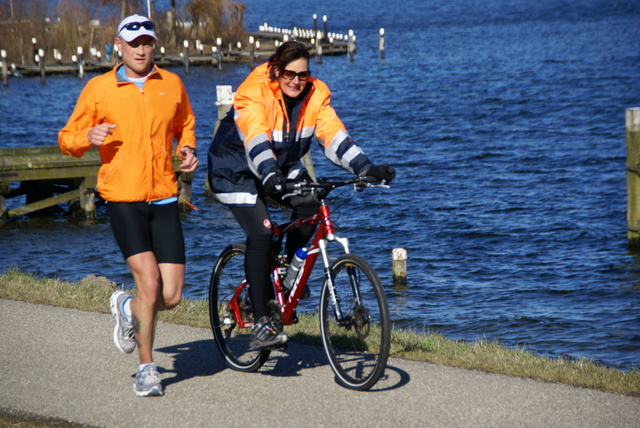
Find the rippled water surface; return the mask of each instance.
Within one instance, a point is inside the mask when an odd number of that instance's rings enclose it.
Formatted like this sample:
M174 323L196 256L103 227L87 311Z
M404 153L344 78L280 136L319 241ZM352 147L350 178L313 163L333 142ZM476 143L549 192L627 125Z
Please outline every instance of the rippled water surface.
M640 363L640 256L627 250L626 232L625 143L624 110L640 105L640 3L631 0L574 2L507 0L487 2L410 0L397 3L380 0L309 1L292 8L290 2L247 0L246 26L253 31L265 20L277 27L312 27L312 14L328 15L329 32L355 31L359 50L353 63L346 56L325 58L323 64L311 63L312 72L332 87L334 105L352 135L374 161L393 164L399 172L391 190L365 192L340 201L338 225L352 240L352 249L373 263L386 286L394 323L437 331L453 339L497 338L508 346L523 345L543 355L585 357L623 368ZM72 220L63 215L46 218L20 218L0 228L0 271L14 265L26 271L73 281L94 273L131 286L131 280L100 207L98 221L90 223ZM55 145L57 132L64 125L84 82L70 77L49 77L44 87L37 78L12 79L8 89L0 90L0 124L4 146ZM184 216L188 260L187 297L204 298L214 258L227 244L243 238L230 213L203 196L204 164L194 184L194 200L201 210ZM198 118L199 155L204 162L215 119L215 85L230 84L236 88L250 70L246 65L226 66L222 72L205 67L193 68L184 79ZM392 287L389 252L396 246L408 249L408 287L401 289ZM313 151L319 174L345 176ZM378 29L386 32L386 59L379 61Z

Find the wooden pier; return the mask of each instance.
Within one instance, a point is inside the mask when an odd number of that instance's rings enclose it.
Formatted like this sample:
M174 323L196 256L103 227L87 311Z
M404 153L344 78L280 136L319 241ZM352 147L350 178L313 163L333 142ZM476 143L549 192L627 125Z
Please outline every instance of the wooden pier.
M159 66L164 68L194 66L210 66L220 68L223 64L246 63L253 63L260 60L265 60L275 52L274 36L266 33L252 33L256 39L263 41L263 49L257 49L248 46L244 48L226 50L219 55L211 50L212 46L206 46L190 54L188 52L167 54L163 54L160 49L156 49L154 56L154 62ZM103 73L112 69L116 63L113 59L109 60L101 60L96 57L82 61L82 64L70 61L58 61L42 64L11 64L6 66L8 75L14 77L23 77L66 74L77 75L88 73ZM350 51L347 42L335 42L319 44L310 44L310 40L299 40L308 45L312 57L318 57L317 49L324 56L336 56L345 55Z
M12 218L33 213L42 210L55 208L68 201L70 214L90 219L95 217L95 208L97 176L101 161L98 149L92 148L81 158L64 155L57 146L48 146L12 148L0 149L0 223ZM181 160L174 155L173 163L178 179L181 209L185 211L190 209L184 201L191 202L191 183L193 179L193 173L182 173L179 167ZM8 210L6 204L7 200L23 196L27 199L24 204Z

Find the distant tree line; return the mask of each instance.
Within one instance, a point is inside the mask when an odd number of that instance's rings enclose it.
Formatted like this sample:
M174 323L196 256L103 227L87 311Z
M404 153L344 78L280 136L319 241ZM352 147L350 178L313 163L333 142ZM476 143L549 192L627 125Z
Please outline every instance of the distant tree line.
M247 34L243 23L246 4L229 0L170 0L170 10L156 10L156 0L100 0L94 1L75 0L0 0L0 49L6 50L9 62L32 63L34 59L34 49L44 49L46 62L52 61L53 50L57 48L66 62L81 46L86 53L93 47L104 52L105 45L112 43L119 23L124 17L136 13L150 16L155 24L160 46L164 46L168 54L181 50L185 39L193 46L197 40L206 45L216 45L216 38L221 38L224 44L240 41L246 44ZM152 13L147 12L148 3Z

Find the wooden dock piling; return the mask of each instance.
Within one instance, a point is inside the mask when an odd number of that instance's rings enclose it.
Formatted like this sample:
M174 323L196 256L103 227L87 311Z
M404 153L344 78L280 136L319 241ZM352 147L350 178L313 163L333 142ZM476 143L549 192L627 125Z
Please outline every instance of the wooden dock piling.
M189 42L188 40L184 40L183 45L184 47L183 52L184 56L184 60L185 74L189 74Z
M347 48L350 61L352 62L355 60L356 42L356 37L353 30L350 29L348 33L348 46Z
M222 68L222 39L218 37L216 40L216 52L218 64L218 69L221 70Z
M626 131L626 157L627 179L627 209L628 239L629 247L640 251L640 107L628 108L625 113Z
M83 52L83 48L79 46L77 48L77 60L78 74L78 78L82 80L84 79L84 69Z
M39 49L37 57L38 66L40 71L41 83L42 85L46 84L46 75L44 67L44 51L43 49Z
M3 85L4 87L8 87L8 76L7 55L6 50L1 50L0 53L0 58L2 70L2 75Z
M255 67L255 40L253 36L249 36L250 56L250 67L252 71Z
M406 279L407 269L406 263L407 261L407 251L402 248L394 248L391 255L392 261L392 275L395 288L396 287L405 287L407 283Z

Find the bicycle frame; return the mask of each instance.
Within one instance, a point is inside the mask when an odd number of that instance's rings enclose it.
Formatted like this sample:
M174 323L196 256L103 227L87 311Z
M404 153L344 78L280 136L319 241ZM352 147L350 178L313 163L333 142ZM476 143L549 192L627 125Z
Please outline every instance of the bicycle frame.
M317 213L313 215L294 220L278 225L274 223L273 230L274 240L281 243L285 235L290 231L306 225L317 225L307 256L304 260L299 273L287 296L281 282L277 265L272 265L271 277L277 302L280 306L280 311L284 325L290 325L296 323L296 311L297 305L304 291L307 282L319 255L322 255L325 281L329 281L332 302L338 310L329 272L330 264L327 248L327 242L336 242L341 245L345 253L349 253L349 245L348 238L336 236L331 214L331 208L321 199L321 204ZM238 286L230 303L230 308L234 313L240 328L250 328L254 323L245 321L242 315L238 297L247 285L246 279Z
M325 281L331 281L329 270L330 265L327 247L327 242L337 242L341 244L345 253L349 253L348 237L339 237L335 234L335 230L331 215L331 208L322 200L317 214L288 222L281 225L275 225L273 231L275 240L281 241L285 234L292 230L309 224L317 226L306 257L298 275L287 297L281 283L276 265L272 271L272 277L276 301L280 304L283 323L287 325L295 323L295 311L298 303L303 293L308 280L319 255L322 255ZM333 297L333 286L331 290Z

